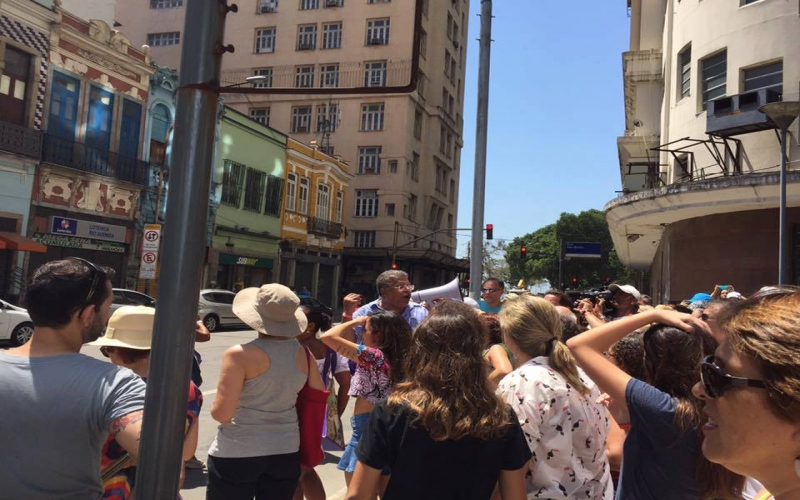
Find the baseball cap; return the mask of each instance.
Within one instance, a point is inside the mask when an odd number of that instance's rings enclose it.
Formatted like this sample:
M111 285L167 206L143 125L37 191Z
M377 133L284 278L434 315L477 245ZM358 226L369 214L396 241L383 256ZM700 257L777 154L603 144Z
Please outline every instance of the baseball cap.
M631 285L623 285L613 284L608 287L608 289L613 292L617 292L617 291L633 296L637 300L641 299L641 294L636 288Z

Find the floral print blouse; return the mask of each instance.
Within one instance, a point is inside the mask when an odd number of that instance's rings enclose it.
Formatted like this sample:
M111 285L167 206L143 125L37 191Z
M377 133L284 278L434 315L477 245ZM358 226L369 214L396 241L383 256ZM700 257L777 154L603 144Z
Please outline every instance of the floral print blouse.
M355 372L351 380L351 386L348 395L361 397L373 405L388 397L391 388L390 365L380 349L369 347L359 344L358 348L359 356Z
M545 498L596 499L612 500L613 488L606 452L606 438L608 430L608 419L605 407L596 402L600 395L596 385L579 369L581 380L591 389L589 395L583 396L569 384L560 374L550 367L547 357L536 357L521 365L499 383L497 394L515 410L532 455L526 474L526 485L529 499Z

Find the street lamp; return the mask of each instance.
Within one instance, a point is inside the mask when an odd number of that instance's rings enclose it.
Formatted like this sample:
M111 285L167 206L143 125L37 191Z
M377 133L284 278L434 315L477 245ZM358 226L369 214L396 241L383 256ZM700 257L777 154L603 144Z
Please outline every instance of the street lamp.
M245 81L221 87L219 88L223 90L249 84L256 84L264 81L268 79L268 76L264 75L254 75L245 78Z
M766 104L760 107L759 111L765 114L776 126L780 131L780 145L779 210L779 249L778 286L783 285L786 281L785 271L786 267L786 171L786 158L787 130L800 115L800 101L783 101Z

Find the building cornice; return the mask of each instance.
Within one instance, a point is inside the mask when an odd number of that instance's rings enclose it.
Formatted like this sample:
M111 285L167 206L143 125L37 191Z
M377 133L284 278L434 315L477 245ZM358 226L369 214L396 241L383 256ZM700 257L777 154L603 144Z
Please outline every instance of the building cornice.
M20 21L24 22L49 35L50 28L56 19L56 12L32 0L3 0L0 3L0 14L11 16Z

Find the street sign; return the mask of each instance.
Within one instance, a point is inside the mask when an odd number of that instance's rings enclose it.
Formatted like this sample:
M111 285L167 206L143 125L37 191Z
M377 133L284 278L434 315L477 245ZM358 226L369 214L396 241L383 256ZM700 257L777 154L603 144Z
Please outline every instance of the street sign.
M146 224L144 230L142 242L142 252L158 252L160 244L161 234L161 224Z
M565 242L565 249L564 258L601 258L601 243L597 242Z
M139 279L156 279L156 263L149 264L142 262L139 269Z

